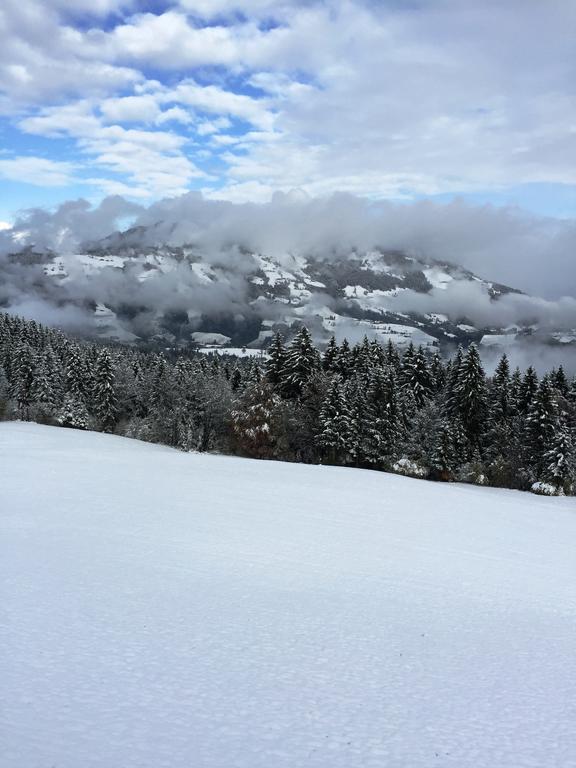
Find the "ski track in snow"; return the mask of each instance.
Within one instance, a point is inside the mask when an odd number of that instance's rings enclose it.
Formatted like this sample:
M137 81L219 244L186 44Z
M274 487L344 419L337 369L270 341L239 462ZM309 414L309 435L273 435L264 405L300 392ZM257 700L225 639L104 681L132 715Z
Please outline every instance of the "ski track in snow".
M0 673L0 765L4 768L452 768L570 768L576 765L576 502L501 490L437 484L380 473L183 453L122 438L21 423L1 423L0 428L0 564L1 586Z

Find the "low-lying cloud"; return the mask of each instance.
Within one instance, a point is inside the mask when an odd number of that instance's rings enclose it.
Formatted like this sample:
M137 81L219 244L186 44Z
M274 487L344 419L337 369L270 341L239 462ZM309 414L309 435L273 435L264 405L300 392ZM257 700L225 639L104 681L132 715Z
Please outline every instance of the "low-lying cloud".
M69 201L51 212L37 208L22 212L11 230L0 231L0 305L23 315L76 330L84 320L89 328L95 303L127 308L132 330L137 333L150 329L157 314L185 312L191 325L201 325L203 318L226 315L245 320L253 317L272 319L290 312L290 307L263 302L259 307L252 304L250 279L258 268L250 253L266 254L280 261L294 255L310 256L330 262L375 248L397 249L427 261L435 259L460 265L486 279L510 285L530 295L508 294L494 302L484 284L474 281L454 281L444 289L434 288L428 294L403 291L385 301L386 308L401 313L443 313L456 323L466 319L482 329L537 324L541 331L576 327L576 224L572 221L532 216L517 209L470 205L463 202L394 204L342 194L312 199L300 192L277 193L268 204L240 203L204 199L198 192L159 201L147 207L113 196L94 206L83 200ZM157 246L188 246L209 266L215 279L208 281L185 263L143 282L128 260L124 269L102 269L87 274L72 256L104 239L109 250L128 245L134 253L143 254ZM32 253L52 251L63 256L69 277L66 281L44 275L42 264L33 264L35 258L15 260L8 255L27 249ZM319 301L331 305L327 297L314 296L310 308ZM120 240L116 234L130 227Z

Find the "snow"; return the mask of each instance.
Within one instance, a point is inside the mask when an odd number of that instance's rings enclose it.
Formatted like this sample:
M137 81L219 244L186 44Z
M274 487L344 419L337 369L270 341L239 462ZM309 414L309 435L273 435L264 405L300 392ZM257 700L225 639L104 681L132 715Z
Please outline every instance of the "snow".
M267 357L267 353L263 350L259 349L232 347L217 347L207 346L198 349L197 352L205 354L231 355L237 357L248 357L263 358Z
M48 276L68 276L70 271L81 269L87 274L91 274L101 269L108 268L123 268L127 258L114 255L106 255L76 254L68 256L56 256L49 263L44 266L44 273Z
M512 346L515 342L517 337L516 334L489 334L482 336L480 343L484 346Z
M297 768L569 768L576 764L576 655L573 626L576 618L575 500L468 486L438 484L370 471L264 462L179 452L118 437L19 423L0 423L0 576L2 580L0 642L2 768Z
M220 345L229 344L231 337L218 333L198 332L193 332L190 337L196 342L200 344L213 345Z
M439 267L429 267L431 268L424 269L423 272L428 281L434 288L443 289L443 290L447 289L448 284L455 279L443 269Z
M437 345L437 340L420 329L413 326L366 320L360 320L337 314L328 308L324 307L314 310L316 314L322 318L322 324L327 333L334 334L338 342L345 338L353 342L360 341L365 334L371 339L376 339L382 344L386 344L389 340L400 346L407 346L411 343L431 348Z

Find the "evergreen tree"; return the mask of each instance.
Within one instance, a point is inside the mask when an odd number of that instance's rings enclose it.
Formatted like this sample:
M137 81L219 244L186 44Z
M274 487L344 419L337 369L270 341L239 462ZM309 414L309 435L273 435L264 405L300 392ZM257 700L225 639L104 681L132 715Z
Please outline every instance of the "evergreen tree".
M457 405L458 414L468 438L473 448L481 452L481 441L486 428L486 412L487 408L485 375L476 346L472 343L463 359L458 372L455 394Z
M298 397L302 392L303 387L311 375L320 368L320 356L313 344L310 333L304 325L295 336L287 352L285 366L283 374L283 391L287 397Z
M518 406L519 412L523 414L527 414L532 406L532 403L538 389L538 377L533 367L529 366L526 371L520 388Z
M275 412L280 403L279 397L275 394L271 384L263 380L257 381L253 379L242 393L236 402L231 414L232 429L238 448L242 454L256 458L269 458L273 456L276 442L274 431Z
M117 404L115 388L115 378L111 358L107 350L102 350L98 356L96 361L95 380L93 391L93 395L94 411L104 431L111 431L115 424L117 412Z
M71 393L66 393L63 404L58 416L58 422L61 426L78 429L85 430L89 429L89 416L83 401L75 395Z
M336 370L336 363L338 356L339 349L334 336L331 336L322 357L322 367L324 371L332 372Z
M552 447L558 424L558 411L554 393L548 380L544 378L538 387L526 419L523 448L525 466L533 471L535 479L539 479L543 475L546 465L545 456Z
M345 396L342 380L338 376L334 376L331 383L325 400L320 413L320 428L319 443L330 463L346 463L349 455L352 441L353 428L352 415Z
M268 349L268 358L265 367L266 377L269 382L274 385L278 385L281 383L286 361L286 351L283 338L280 333L276 333Z
M402 368L402 377L403 385L411 390L417 407L421 408L431 397L434 389L434 385L423 349L420 347L416 350L412 349L412 353L404 356Z
M439 428L436 433L433 450L430 457L429 464L432 472L432 476L445 481L453 479L453 473L458 465L458 458L456 454L451 423L447 420L443 420Z
M543 480L551 484L559 491L571 494L576 475L574 447L568 428L559 425L552 438L550 447L545 453L543 459L544 467Z

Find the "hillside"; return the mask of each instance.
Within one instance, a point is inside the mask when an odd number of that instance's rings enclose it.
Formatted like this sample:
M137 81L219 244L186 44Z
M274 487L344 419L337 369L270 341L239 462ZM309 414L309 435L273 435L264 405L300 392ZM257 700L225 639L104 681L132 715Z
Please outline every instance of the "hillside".
M81 244L76 252L37 247L33 242L22 247L29 234L15 232L7 259L0 263L0 277L8 288L6 300L0 290L0 307L21 294L26 308L34 295L36 316L47 302L53 309L51 316L62 316L63 325L75 324L101 337L131 343L147 342L186 346L265 347L276 330L290 337L297 326L307 324L320 344L334 334L338 340L360 341L365 334L371 339L450 350L460 343L481 342L487 354L514 346L526 348L534 358L536 346L553 346L563 354L571 354L576 345L573 317L505 285L483 279L461 266L422 255L384 248L363 249L343 246L340 250L263 252L232 242L215 249L176 239L171 229L160 221L156 226L135 228Z
M3 768L54 766L58 768L294 768L431 768L555 768L576 765L576 654L574 648L576 507L573 499L544 498L502 490L430 483L369 471L257 461L177 451L113 436L21 423L0 423L0 534L3 616L0 657Z

